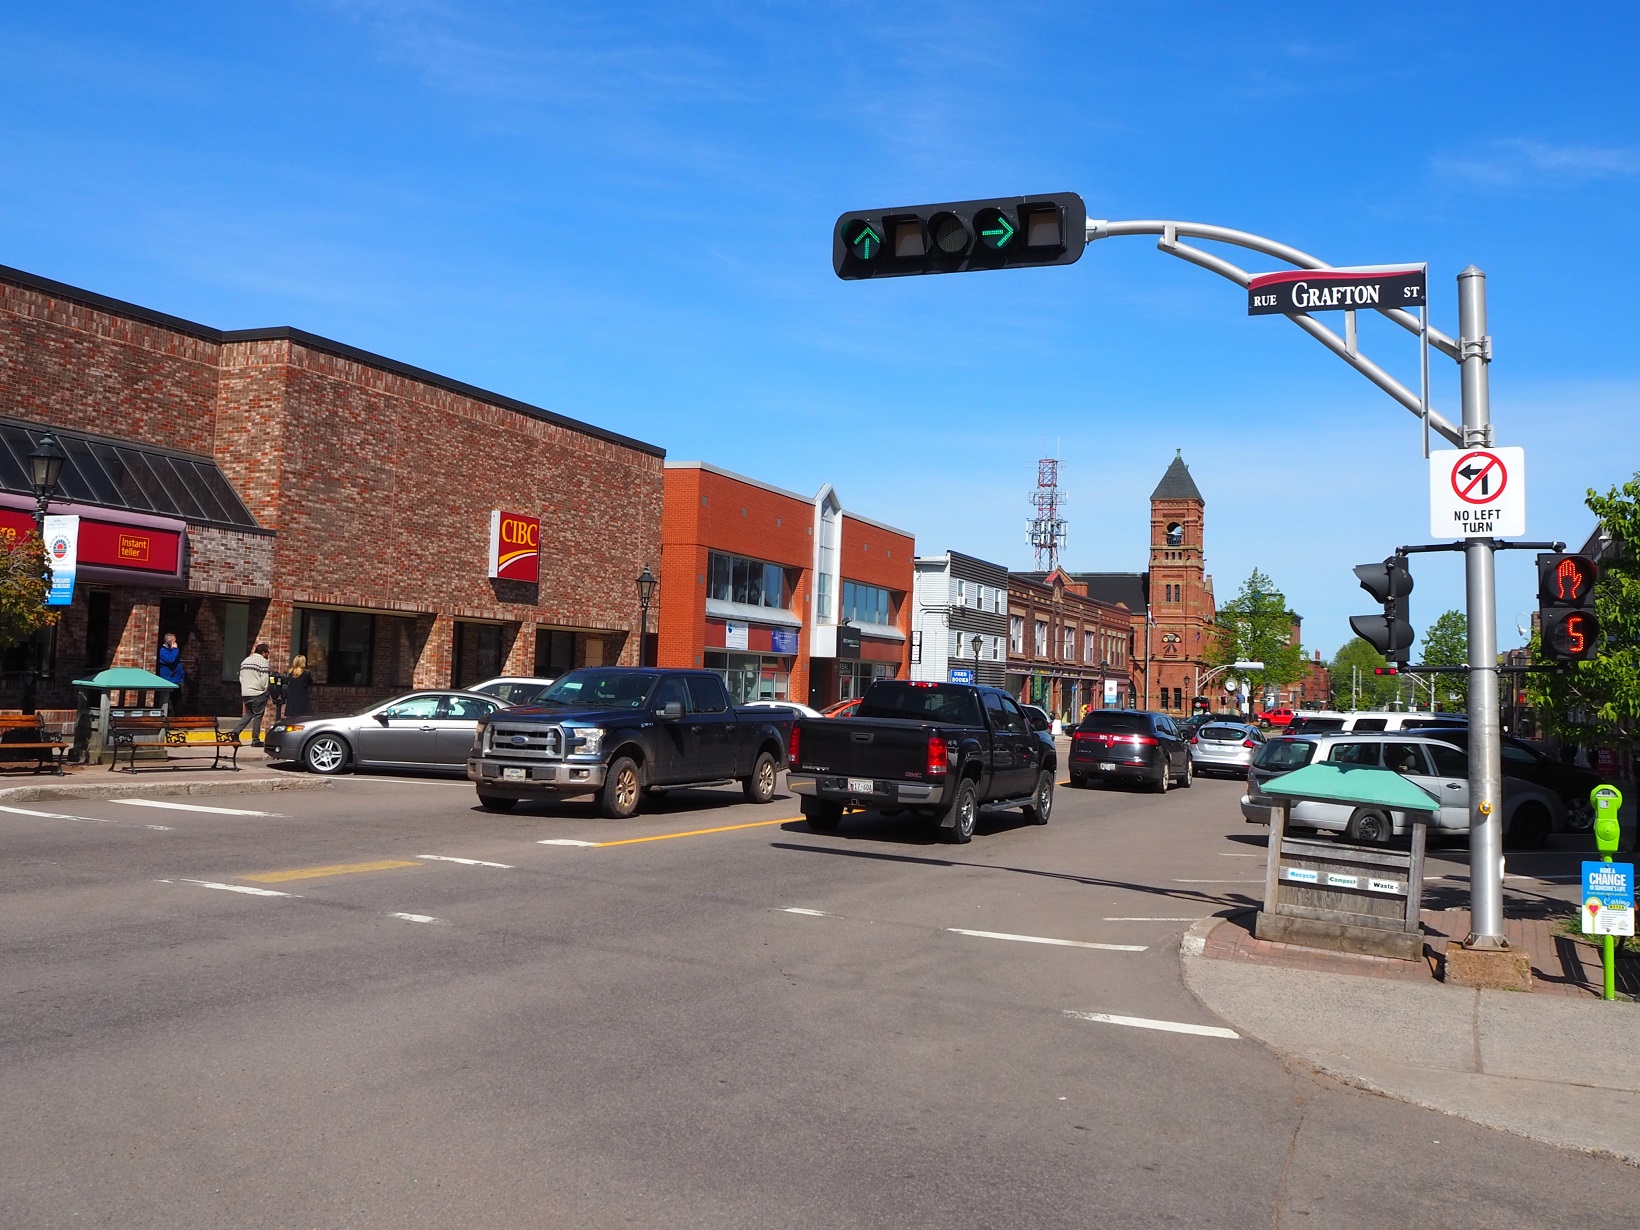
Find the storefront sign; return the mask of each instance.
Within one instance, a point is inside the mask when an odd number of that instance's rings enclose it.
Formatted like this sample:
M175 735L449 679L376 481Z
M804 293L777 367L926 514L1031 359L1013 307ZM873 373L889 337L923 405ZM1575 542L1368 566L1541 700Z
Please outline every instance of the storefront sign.
M798 634L797 629L781 628L770 629L771 651L778 654L796 654L798 650Z
M949 667L948 672L948 682L962 684L975 684L974 670L970 668Z
M182 533L177 530L103 520L87 516L54 515L47 517L48 525L57 519L78 521L76 548L77 566L81 568L155 573L170 577L179 575L182 552ZM34 530L33 518L25 511L0 507L0 535L11 541Z
M72 604L74 584L79 553L80 517L71 515L47 515L43 521L44 542L51 575L51 583L46 602L47 606L68 606Z
M487 574L490 578L536 583L539 579L540 523L539 518L492 510Z
M749 650L749 627L745 622L725 621L725 647L729 649Z
M859 659L862 655L862 641L860 629L846 624L837 626L837 658L842 659Z

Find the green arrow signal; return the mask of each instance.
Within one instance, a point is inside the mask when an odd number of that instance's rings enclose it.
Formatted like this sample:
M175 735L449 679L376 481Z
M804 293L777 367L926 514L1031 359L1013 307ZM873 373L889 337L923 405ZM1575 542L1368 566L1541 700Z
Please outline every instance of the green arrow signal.
M860 259L871 260L882 243L881 238L869 224L861 224L848 240L848 244Z
M981 235L988 238L995 237L993 247L1000 248L1007 245L1015 233L1015 228L1009 223L1004 215L997 213L996 220L998 225L993 228L982 230Z

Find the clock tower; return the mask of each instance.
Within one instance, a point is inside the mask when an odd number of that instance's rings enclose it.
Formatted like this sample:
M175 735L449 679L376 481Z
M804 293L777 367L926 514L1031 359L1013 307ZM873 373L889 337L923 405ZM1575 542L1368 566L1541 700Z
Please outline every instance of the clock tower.
M1203 550L1205 502L1179 451L1150 497L1150 545L1147 593L1150 617L1146 705L1176 716L1188 716L1192 708L1216 611L1211 578L1206 575Z

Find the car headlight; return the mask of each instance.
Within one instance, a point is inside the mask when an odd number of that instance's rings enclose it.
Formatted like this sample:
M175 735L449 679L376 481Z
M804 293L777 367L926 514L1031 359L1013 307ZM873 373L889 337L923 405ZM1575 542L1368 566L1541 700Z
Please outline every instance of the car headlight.
M584 728L575 731L571 754L578 755L596 755L600 753L606 732L600 728Z
M275 726L269 733L300 732L305 728L300 724Z

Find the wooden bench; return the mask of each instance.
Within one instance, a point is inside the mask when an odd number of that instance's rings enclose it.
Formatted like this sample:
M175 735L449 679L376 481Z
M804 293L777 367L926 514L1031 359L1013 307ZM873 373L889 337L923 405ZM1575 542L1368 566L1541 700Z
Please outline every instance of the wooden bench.
M58 775L63 775L63 757L69 745L46 734L41 718L37 715L0 715L0 769L33 762L35 775L50 768ZM28 753L12 760L11 752Z
M161 748L165 754L159 766L169 766L174 754L212 754L211 770L218 767L225 750L231 750L230 767L238 772L237 756L240 745L237 734L221 730L217 718L210 716L163 716L111 717L108 740L115 750L109 771L117 769L121 752L129 748L129 765L126 771L135 773L139 737L150 737L139 746ZM189 734L207 732L211 735L210 741L190 741Z

